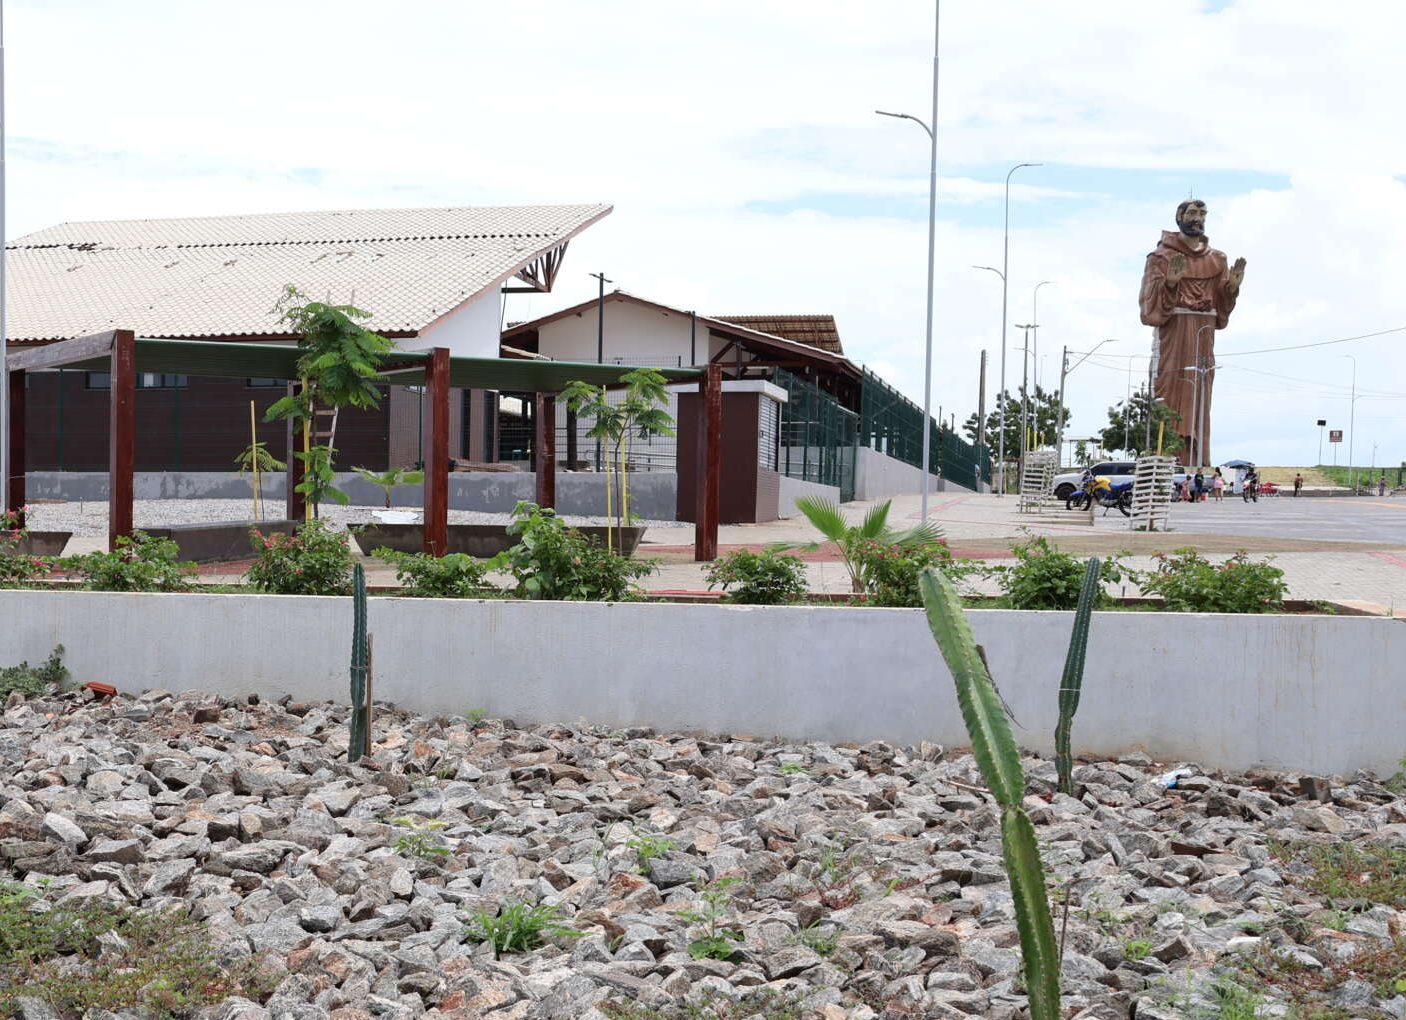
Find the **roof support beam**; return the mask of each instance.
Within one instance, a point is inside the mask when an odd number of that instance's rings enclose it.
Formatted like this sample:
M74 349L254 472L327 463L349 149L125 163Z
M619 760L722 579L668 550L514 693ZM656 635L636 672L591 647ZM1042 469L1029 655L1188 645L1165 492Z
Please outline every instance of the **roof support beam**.
M438 347L432 349L425 376L426 398L430 407L430 446L424 473L423 552L441 558L448 552L448 501L450 386L450 353L448 348Z
M16 527L22 528L26 525L21 512L26 503L25 424L25 382L26 374L24 370L11 370L9 374L8 406L9 424L8 434L9 454L7 470L9 475L5 489L5 509L17 515Z
M30 370L59 366L107 354L113 349L115 336L119 331L107 331L100 333L32 348L26 348L13 351L6 356L6 365L11 370Z
M565 241L558 247L542 254L515 273L515 278L528 283L527 287L503 286L504 293L545 293L551 291L568 247L569 241Z
M544 508L555 508L556 482L556 451L555 447L556 393L535 393L533 454L535 477L535 498L538 505Z
M116 330L111 335L110 375L109 494L109 551L116 551L118 538L133 536L136 370L135 335L131 330Z
M720 505L722 416L722 370L720 365L710 364L700 385L700 411L702 419L698 433L700 450L697 461L699 473L696 486L697 507L695 517L695 562L705 562L717 559Z

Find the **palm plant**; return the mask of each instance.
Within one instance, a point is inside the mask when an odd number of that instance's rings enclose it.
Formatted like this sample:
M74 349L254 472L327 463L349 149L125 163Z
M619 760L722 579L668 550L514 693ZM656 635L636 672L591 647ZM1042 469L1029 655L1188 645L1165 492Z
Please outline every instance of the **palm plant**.
M406 468L392 468L382 474L378 474L368 469L359 466L354 468L355 472L368 482L382 489L387 509L391 508L393 489L398 485L417 485L423 483L424 475L422 470Z
M851 581L853 593L861 593L867 590L869 579L865 552L875 543L912 551L933 544L941 539L943 532L938 525L925 521L905 531L893 531L887 522L892 501L886 501L871 508L857 527L846 521L837 503L832 500L816 497L803 497L795 500L795 505L827 541L836 545ZM775 543L769 548L814 551L820 547L820 542Z
M272 453L268 451L264 442L255 440L236 457L235 461L241 477L252 474L251 485L253 491L252 516L257 520L263 520L262 508L261 475L268 473L285 470L287 464L278 460Z

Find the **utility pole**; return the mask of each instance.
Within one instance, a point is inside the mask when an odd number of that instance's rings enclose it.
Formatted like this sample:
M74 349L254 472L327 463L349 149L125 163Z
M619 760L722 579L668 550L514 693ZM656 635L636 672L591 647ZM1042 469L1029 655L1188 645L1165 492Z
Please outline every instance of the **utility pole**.
M0 512L8 508L9 488L9 441L10 410L9 373L6 357L7 347L6 292L5 211L5 143L3 1L0 0Z
M1032 324L1014 324L1016 328L1024 330L1021 408L1021 434L1019 448L1022 470L1024 458L1027 452L1028 434L1029 406L1028 382L1029 370L1030 331L1036 327Z
M598 351L597 364L603 364L603 331L605 284L615 282L605 277L603 271L587 275L599 280L598 313ZM599 438L595 445L596 472L602 471L602 446Z
M975 440L978 453L978 463L985 447L986 395L987 351L983 349L980 354L978 407L977 416L977 426Z
M1356 492L1355 481L1355 465L1353 451L1355 440L1355 402L1357 398L1355 392L1356 362L1355 355L1345 354L1341 356L1353 362L1352 384L1350 402L1349 449L1349 473L1350 487L1355 495Z
M1318 419L1316 422L1320 430L1320 441L1318 451L1317 465L1321 466L1323 464L1322 451L1324 432L1324 428L1327 423L1327 419Z

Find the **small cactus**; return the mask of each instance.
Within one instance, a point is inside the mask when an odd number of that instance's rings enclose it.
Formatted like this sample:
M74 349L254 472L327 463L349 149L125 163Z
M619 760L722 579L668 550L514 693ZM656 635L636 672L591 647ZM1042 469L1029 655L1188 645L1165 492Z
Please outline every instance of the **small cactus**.
M350 675L351 712L348 757L349 762L356 762L369 751L367 688L368 675L367 608L367 597L365 575L362 565L358 563L354 566L353 627Z
M1000 807L1004 863L1013 896L1031 1020L1060 1020L1059 956L1045 884L1045 875L1033 826L1023 807L1025 782L1018 749L999 697L962 610L960 597L951 582L938 570L929 568L919 578L930 629L954 679L959 706L972 743L972 752L984 780Z
M1059 791L1071 797L1074 793L1072 775L1073 759L1070 738L1073 718L1079 705L1087 647L1087 641L1092 608L1098 594L1100 581L1100 560L1091 557L1087 564L1076 612L1058 697L1059 716L1055 733L1056 761Z

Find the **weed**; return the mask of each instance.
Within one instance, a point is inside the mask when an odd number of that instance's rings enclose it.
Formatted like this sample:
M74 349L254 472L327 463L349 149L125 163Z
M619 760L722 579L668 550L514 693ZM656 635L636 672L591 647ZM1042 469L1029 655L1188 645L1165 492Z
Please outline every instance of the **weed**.
M1128 960L1139 961L1148 957L1152 949L1152 943L1145 939L1131 939L1124 942L1124 955Z
M665 837L637 831L626 843L626 846L635 852L637 859L637 867L640 873L645 873L648 869L651 861L677 849L678 845L672 840Z
M581 937L584 933L563 922L558 907L550 905L529 906L523 903L514 903L501 908L496 917L480 910L472 915L472 923L465 928L464 934L470 941L491 943L497 959L505 953L528 952L540 947L548 937Z
M1406 755L1398 761L1398 771L1383 781L1382 785L1393 794L1400 795L1406 793Z
M805 766L799 763L793 762L785 762L780 765L779 770L782 775L800 775L804 776L809 774Z
M799 1020L807 1014L802 1002L798 997L770 988L743 989L736 997L708 988L695 1002L683 1002L655 1008L635 1002L622 1003L606 1001L599 1008L609 1020Z
M1296 845L1272 844L1270 848L1275 857L1286 864L1286 878L1293 883L1327 898L1332 906L1364 900L1406 910L1406 850L1375 843L1340 842L1326 845Z
M808 948L820 955L827 957L833 953L837 947L839 934L838 930L831 926L822 926L816 923L799 930L793 938L795 942Z
M1263 995L1257 991L1246 988L1230 980L1216 981L1213 989L1219 1010L1218 1015L1221 1020L1256 1020L1257 1012L1264 999Z
M0 668L0 703L12 692L17 691L28 697L61 690L70 673L62 664L63 646L58 644L44 664L31 667L26 660L17 665Z
M433 861L449 855L450 850L441 844L435 832L446 827L445 822L435 819L421 821L408 817L399 817L392 820L395 825L409 828L411 830L397 838L392 847L396 853L406 856L411 856L424 861ZM425 776L426 780L432 781L431 777Z
M857 877L858 851L846 851L836 847L827 847L821 852L816 873L812 879L812 884L818 894L821 904L831 909L844 909L858 901L859 894L855 887Z
M0 1015L20 1015L17 999L23 995L41 1000L65 1016L79 1016L88 1012L129 1011L159 1017L190 1013L235 995L261 1000L268 991L256 976L258 960L224 961L217 959L203 926L180 910L144 913L104 901L84 900L42 905L37 894L23 886L0 882Z
M483 721L488 715L488 710L484 708L474 708L469 710L465 713L465 717L471 724L475 726Z
M688 944L688 952L693 959L703 959L730 960L737 952L736 944L744 941L741 931L724 927L720 924L730 912L732 895L729 890L741 880L737 878L721 878L702 888L698 894L703 905L700 909L681 912L679 916L688 921L703 926L703 934Z

